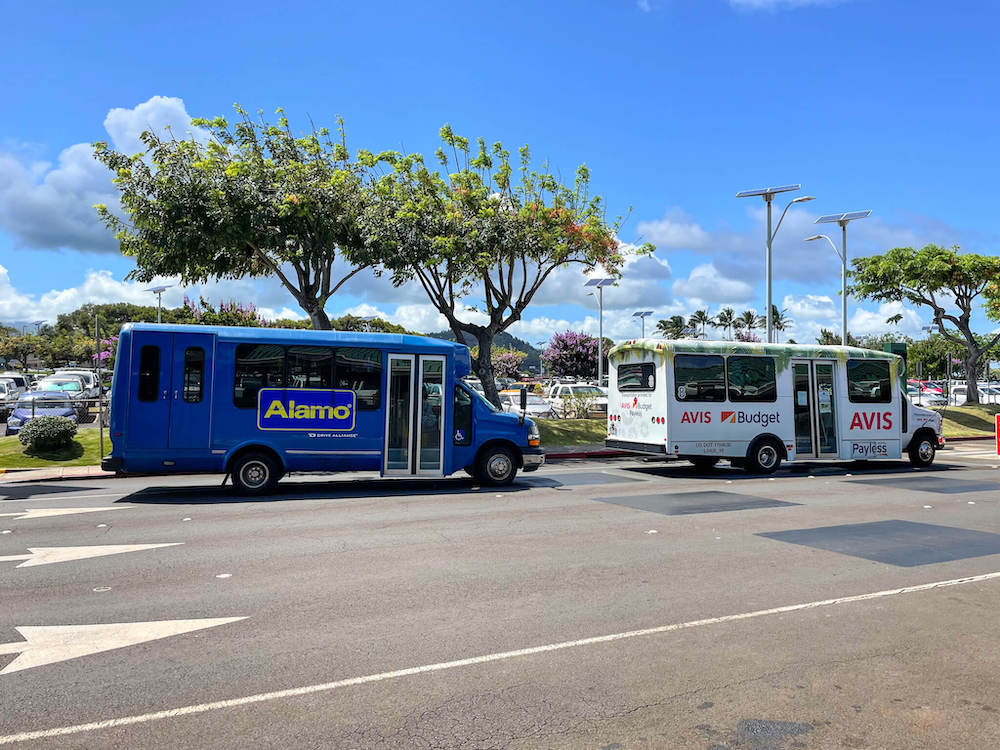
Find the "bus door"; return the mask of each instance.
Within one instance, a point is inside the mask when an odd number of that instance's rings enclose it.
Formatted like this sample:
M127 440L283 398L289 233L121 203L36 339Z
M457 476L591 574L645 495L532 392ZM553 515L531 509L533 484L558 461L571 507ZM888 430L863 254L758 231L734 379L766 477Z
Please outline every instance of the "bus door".
M834 361L792 360L796 458L838 458L838 444L836 432L836 402L834 386Z
M383 473L387 475L418 475L439 476L443 475L443 444L446 400L444 390L445 357L388 353L386 421Z
M173 352L173 332L136 331L132 336L132 347L129 372L129 400L125 440L128 448L142 450L166 449L168 443L168 429L170 410L171 367Z
M191 449L208 448L210 443L209 433L212 396L214 353L214 336L210 334L192 333L174 333L170 399L170 421L168 447L178 449Z

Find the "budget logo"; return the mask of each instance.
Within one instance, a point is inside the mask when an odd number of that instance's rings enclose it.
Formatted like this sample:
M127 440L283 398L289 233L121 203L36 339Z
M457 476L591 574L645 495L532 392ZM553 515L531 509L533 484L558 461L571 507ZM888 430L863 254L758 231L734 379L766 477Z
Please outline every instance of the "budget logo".
M257 423L260 430L306 431L349 431L354 429L356 404L354 390L262 388L258 393Z
M721 421L724 422L735 423L736 419L736 412L732 411L722 411L721 416Z

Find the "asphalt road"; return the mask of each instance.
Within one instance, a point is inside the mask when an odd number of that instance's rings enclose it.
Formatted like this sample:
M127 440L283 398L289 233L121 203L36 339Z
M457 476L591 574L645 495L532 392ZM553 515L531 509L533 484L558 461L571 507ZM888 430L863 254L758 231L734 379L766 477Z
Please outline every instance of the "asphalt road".
M698 748L710 750L809 748L988 748L1000 746L1000 472L983 448L942 454L933 471L915 472L905 464L816 465L757 479L726 468L702 475L690 467L627 460L554 464L500 492L461 479L433 481L292 478L272 500L241 501L211 478L145 478L0 485L0 746L52 748Z

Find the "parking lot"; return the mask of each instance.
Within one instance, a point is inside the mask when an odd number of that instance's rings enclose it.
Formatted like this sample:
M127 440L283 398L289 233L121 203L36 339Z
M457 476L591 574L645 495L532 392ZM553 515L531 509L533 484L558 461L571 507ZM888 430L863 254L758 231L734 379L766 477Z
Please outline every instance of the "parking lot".
M1000 523L997 462L984 447L943 452L931 471L916 472L904 463L793 466L765 479L724 467L705 475L688 466L619 460L555 463L498 491L460 478L426 481L291 477L272 500L237 499L213 477L106 479L0 485L0 745L51 748L301 747L322 748L828 748L994 747L1000 744Z

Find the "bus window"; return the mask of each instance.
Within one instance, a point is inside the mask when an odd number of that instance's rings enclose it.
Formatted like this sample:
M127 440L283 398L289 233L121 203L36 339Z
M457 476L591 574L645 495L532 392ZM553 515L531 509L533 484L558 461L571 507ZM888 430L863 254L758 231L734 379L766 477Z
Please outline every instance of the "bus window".
M331 388L333 380L333 350L327 347L309 346L289 346L286 352L287 378L287 388Z
M185 402L192 403L201 402L203 395L203 383L205 359L204 349L200 347L188 347L185 351L183 377L182 397Z
M849 400L853 403L891 403L891 395L890 361L886 360L860 360L852 359L847 361L847 371Z
M337 348L336 353L336 388L355 390L357 410L377 410L380 406L382 359L382 353L380 349L360 348Z
M727 376L729 400L733 402L776 402L776 383L774 358L767 357L730 356L727 361Z
M655 391L655 365L651 362L640 363L619 365L617 372L617 386L619 391Z
M284 387L284 349L281 345L265 344L239 344L236 348L234 375L234 405L240 408L257 408L257 392L262 388Z
M715 355L691 355L677 354L674 358L675 392L678 401L702 401L721 402L725 400L724 369L723 357Z
M160 347L151 345L141 347L139 362L138 389L138 401L150 402L157 401L159 394L160 356Z

